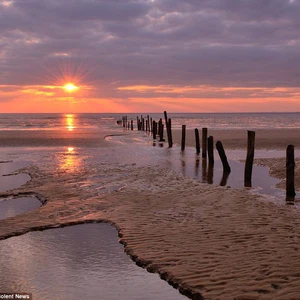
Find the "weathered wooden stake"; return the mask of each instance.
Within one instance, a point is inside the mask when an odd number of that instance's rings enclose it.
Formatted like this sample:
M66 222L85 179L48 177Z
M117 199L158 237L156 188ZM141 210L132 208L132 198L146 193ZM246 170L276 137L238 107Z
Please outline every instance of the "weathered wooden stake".
M231 169L228 163L228 161L226 156L225 151L221 142L219 141L217 141L216 146L216 148L218 152L223 165L223 172L226 173L230 173L231 171Z
M212 164L209 164L208 168L207 179L207 183L209 184L213 184L214 169Z
M207 132L208 132L207 128L202 128L202 158L206 159L207 157Z
M226 186L227 185L227 181L230 174L229 172L223 172L223 174L220 184L220 186Z
M184 151L185 149L186 132L186 125L182 125L182 132L181 147L181 151Z
M214 145L213 136L209 136L207 142L208 150L208 154L209 164L210 166L214 165Z
M167 113L168 112L164 111L165 124L167 133L167 135L169 146L170 148L170 134L168 120Z
M133 132L133 120L131 120L131 129Z
M150 121L150 132L153 133L153 121L151 116Z
M149 115L147 115L147 119L148 123L147 121L148 124L147 131L150 132L150 128L149 123L150 125L150 119Z
M155 121L153 121L153 139L156 139L157 131L157 125Z
M255 142L255 132L253 131L248 131L248 135L247 154L245 166L244 181L244 186L247 187L251 187L252 185L252 173L254 156Z
M195 135L196 149L196 153L199 154L200 152L200 140L199 135L199 131L196 127L195 131Z
M146 130L148 133L148 120L146 120Z
M296 194L295 191L294 177L295 173L295 167L294 150L294 146L289 144L286 150L286 196L287 200L290 200L294 198Z
M160 138L160 142L164 142L165 141L164 136L164 125L162 122L161 124Z
M173 144L172 137L172 129L171 120L169 117L168 122L168 133L169 131L168 138L169 148L172 148Z
M137 130L139 130L139 117L137 115Z
M145 120L146 119L142 118L142 131L145 131Z

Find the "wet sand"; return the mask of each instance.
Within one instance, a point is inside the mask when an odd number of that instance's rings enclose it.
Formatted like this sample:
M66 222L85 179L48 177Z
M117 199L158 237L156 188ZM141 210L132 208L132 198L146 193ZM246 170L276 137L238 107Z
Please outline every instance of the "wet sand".
M266 166L266 167L270 168L270 175L276 178L281 179L281 182L276 185L278 188L285 189L286 187L286 179L285 181L286 175L286 171L285 167L286 159L284 158L272 158L266 159L255 159L255 163L262 166ZM295 189L299 191L300 191L300 158L296 158L295 161ZM298 198L300 198L299 196L298 194Z
M26 169L33 180L13 192L18 196L31 191L42 195L49 201L46 205L33 212L5 220L0 221L0 239L24 233L29 231L75 224L80 222L105 221L115 225L128 254L141 265L151 271L160 273L162 277L193 299L264 299L274 299L287 300L298 299L300 292L300 210L296 207L274 203L251 193L246 189L235 189L209 186L170 171L154 167L139 167L135 165L94 164L92 168L77 169L76 174L57 169L53 164L51 168L44 169L34 165ZM106 184L117 171L121 182L126 187L116 192L100 195L78 183L102 174ZM279 172L281 162L276 165L277 159L267 161L273 172ZM281 142L276 140L272 142L279 147ZM105 147L113 147L109 141ZM222 132L224 137L231 134ZM242 147L242 141L237 144Z
M100 146L104 147L106 144L103 139L103 136L112 133L111 131L89 130L76 130L75 131L61 130L51 130L11 131L0 131L0 143L1 147L49 147L70 146L77 147L84 146L93 147ZM122 134L126 134L126 132L122 132Z
M300 129L278 129L274 130L262 129L258 129L260 130L255 130L256 134L255 145L256 149L266 149L270 150L275 149L286 149L287 145L292 144L300 149ZM225 149L246 149L247 145L247 130L233 129L235 130L222 130L208 129L208 136L210 135L214 137L214 141L221 141ZM189 129L186 133L186 145L194 147L195 145L195 139L194 130ZM181 145L181 130L172 130L173 138L173 142ZM200 129L200 143L202 138L202 133Z

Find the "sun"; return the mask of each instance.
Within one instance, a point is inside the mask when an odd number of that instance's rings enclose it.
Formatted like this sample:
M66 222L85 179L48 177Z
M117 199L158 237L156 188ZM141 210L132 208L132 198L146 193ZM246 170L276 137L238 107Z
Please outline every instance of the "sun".
M79 87L74 84L70 82L66 84L63 86L63 88L64 90L70 93L75 91L79 89Z

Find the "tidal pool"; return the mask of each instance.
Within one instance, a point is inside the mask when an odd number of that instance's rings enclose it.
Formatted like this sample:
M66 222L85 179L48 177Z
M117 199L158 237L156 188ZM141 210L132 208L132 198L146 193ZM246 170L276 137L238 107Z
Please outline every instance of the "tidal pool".
M123 246L119 244L116 229L107 224L99 223L95 224L85 224L30 233L0 241L0 262L1 266L0 279L0 291L11 292L24 292L33 294L33 299L44 300L80 300L84 299L95 300L118 300L122 299L135 300L182 300L187 298L165 282L156 274L152 274L137 266L123 251Z
M37 199L33 197L21 197L19 198L11 198L0 200L0 220L3 219L19 215L35 209L41 206L41 202Z
M30 165L30 163L26 161L15 161L17 162L8 161L6 162L0 162L0 192L5 192L5 191L17 188L22 185L29 181L31 179L29 175L27 174L20 173L16 174L12 174L22 168L26 167Z

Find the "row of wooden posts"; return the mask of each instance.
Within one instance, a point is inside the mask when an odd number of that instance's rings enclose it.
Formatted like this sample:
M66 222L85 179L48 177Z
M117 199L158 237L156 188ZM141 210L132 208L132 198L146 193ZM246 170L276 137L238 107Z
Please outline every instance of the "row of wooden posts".
M287 200L293 200L296 194L295 191L294 176L295 170L294 147L293 145L288 145L286 153L286 196ZM157 122L148 115L145 119L141 114L141 117L137 116L137 130L152 133L154 140L157 140L157 136L159 137L158 142L164 142L164 125L162 119ZM245 187L252 187L252 174L254 158L255 142L255 131L248 131L247 153L245 165L244 182ZM206 160L208 156L209 167L211 168L214 164L214 141L213 136L208 136L208 128L202 128L202 158ZM223 176L227 178L231 170L224 148L221 142L217 140L216 144L216 148L220 157L223 167ZM168 118L166 110L164 112L165 123L169 148L172 148L173 144L172 133L172 125L171 118ZM129 130L133 130L133 120L128 121L127 116L122 117L123 127ZM195 132L196 153L200 156L200 142L199 131L196 127ZM185 151L186 131L186 125L182 125L181 151Z

